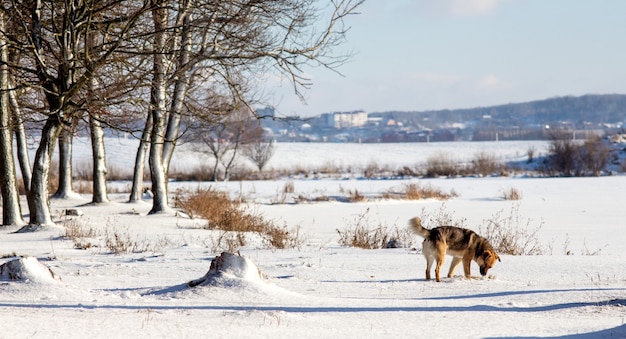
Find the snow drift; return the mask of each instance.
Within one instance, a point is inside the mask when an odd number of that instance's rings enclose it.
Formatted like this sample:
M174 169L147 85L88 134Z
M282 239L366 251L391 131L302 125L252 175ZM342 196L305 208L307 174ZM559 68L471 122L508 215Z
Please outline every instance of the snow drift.
M202 278L190 281L188 284L189 288L201 285L240 285L245 282L254 283L262 283L262 276L260 271L256 265L250 260L242 256L227 252L223 252L221 255L217 256L211 263L209 271Z
M40 283L56 283L62 279L49 268L43 264L35 257L25 257L12 260L0 265L0 281L14 281Z

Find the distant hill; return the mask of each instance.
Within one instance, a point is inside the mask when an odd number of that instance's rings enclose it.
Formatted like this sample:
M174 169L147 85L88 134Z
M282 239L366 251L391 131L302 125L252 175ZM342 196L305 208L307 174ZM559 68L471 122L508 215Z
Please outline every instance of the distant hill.
M329 114L305 120L282 121L264 118L263 127L272 132L272 137L280 141L383 142L414 142L470 140L477 141L500 140L537 140L548 139L561 133L570 133L573 138L587 138L622 133L626 127L626 95L618 94L592 95L558 97L522 103L515 103L493 106L462 109L429 111L392 111L368 113L366 124L338 127L334 124L336 116L329 120Z
M482 121L489 120L491 124L503 127L508 126L528 127L542 125L567 124L574 128L596 128L607 124L621 126L626 120L626 95L618 94L611 94L607 95L587 95L576 97L572 96L558 97L522 103L514 103L494 106L463 109L428 111L415 111L411 112L391 111L370 113L370 117L377 117L385 119L394 119L408 125L419 125L429 128L438 128L445 125L456 124L478 124Z

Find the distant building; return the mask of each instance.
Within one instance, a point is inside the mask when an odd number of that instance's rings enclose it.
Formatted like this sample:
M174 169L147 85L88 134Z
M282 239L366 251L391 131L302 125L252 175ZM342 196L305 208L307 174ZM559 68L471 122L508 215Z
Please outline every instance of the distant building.
M275 108L270 106L266 106L265 108L258 108L257 111L257 115L260 117L275 117Z
M355 111L351 112L340 112L326 113L322 114L322 118L326 126L338 129L357 127L363 127L368 121L368 114L364 111Z

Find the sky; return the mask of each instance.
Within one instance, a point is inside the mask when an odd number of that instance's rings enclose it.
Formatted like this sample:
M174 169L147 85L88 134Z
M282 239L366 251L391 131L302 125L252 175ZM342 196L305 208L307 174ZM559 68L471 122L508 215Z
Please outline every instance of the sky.
M272 105L276 107L279 115L314 116L329 112L362 110L373 112L396 110L405 111L420 111L477 107L544 99L552 97L573 95L626 93L626 21L622 18L626 10L626 1L617 0L366 0L358 15L349 17L347 40L338 52L352 51L354 55L349 62L337 69L341 75L323 68L307 68L306 73L314 84L304 94L306 102L299 101L288 82L284 81L272 89Z

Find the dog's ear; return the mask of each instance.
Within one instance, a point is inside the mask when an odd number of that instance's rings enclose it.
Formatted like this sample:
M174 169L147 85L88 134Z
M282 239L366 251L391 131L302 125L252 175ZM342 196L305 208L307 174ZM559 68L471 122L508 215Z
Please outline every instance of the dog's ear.
M499 256L495 251L491 250L487 250L484 255L485 259L487 259L487 257L492 256L496 258L500 263L501 261Z

